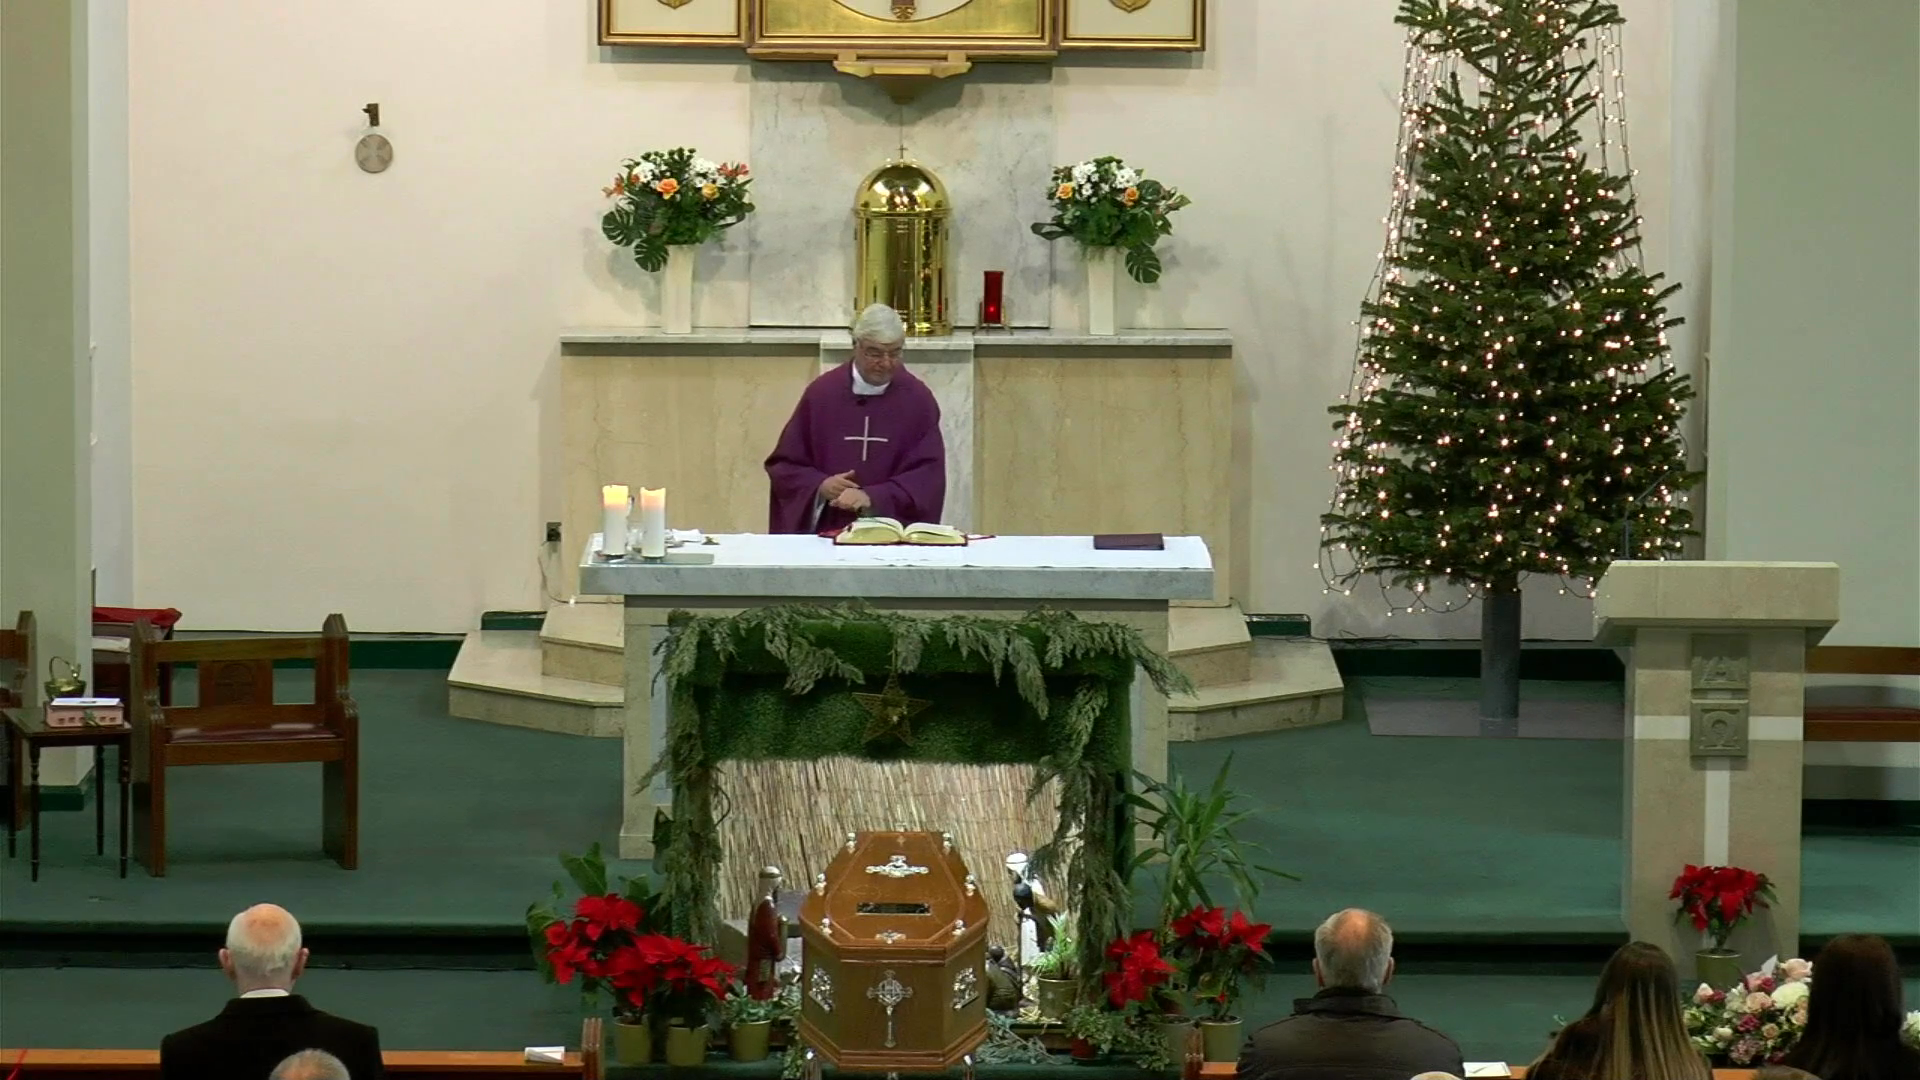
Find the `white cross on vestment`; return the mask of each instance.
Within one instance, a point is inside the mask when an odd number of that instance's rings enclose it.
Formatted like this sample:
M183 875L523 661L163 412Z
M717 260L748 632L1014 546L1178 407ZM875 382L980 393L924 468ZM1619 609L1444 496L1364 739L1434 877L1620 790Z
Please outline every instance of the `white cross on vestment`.
M865 463L868 459L868 453L871 442L884 442L889 440L883 437L874 437L870 435L870 428L871 416L863 417L863 435L843 437L843 441L862 441L861 460Z

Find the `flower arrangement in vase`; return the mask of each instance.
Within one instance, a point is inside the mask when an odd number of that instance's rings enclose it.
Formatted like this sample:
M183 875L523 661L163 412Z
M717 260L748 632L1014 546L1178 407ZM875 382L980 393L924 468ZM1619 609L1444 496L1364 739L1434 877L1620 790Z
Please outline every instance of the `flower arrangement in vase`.
M1700 979L1719 986L1729 986L1742 976L1739 954L1726 946L1735 930L1774 897L1773 886L1765 875L1737 867L1688 865L1673 883L1669 898L1679 901L1675 922L1690 921L1695 929L1707 935L1714 944L1696 953Z
M1272 965L1263 945L1272 925L1251 923L1241 911L1197 904L1190 912L1174 920L1170 927L1174 952L1185 972L1189 989L1196 1002L1207 1010L1200 1022L1205 1058L1209 1062L1235 1062L1240 1052L1242 1021L1234 1012L1244 986L1259 983Z
M1106 156L1055 168L1048 196L1053 217L1031 225L1033 232L1049 241L1068 237L1078 242L1087 258L1089 291L1089 332L1096 334L1113 334L1114 253L1122 253L1127 274L1145 285L1158 281L1164 268L1155 248L1159 238L1172 232L1170 214L1190 204L1192 199L1130 167L1117 157Z
M1803 958L1784 961L1769 960L1762 969L1720 989L1702 982L1683 1011L1687 1034L1702 1053L1736 1067L1753 1067L1782 1061L1804 1033L1814 966Z
M694 253L697 247L744 220L755 209L750 198L749 168L743 163L716 163L698 156L692 148L650 151L625 161L604 194L618 202L602 216L602 232L613 244L631 249L637 265L650 272L667 271L663 284L663 321L668 332L683 333L691 330L691 288Z

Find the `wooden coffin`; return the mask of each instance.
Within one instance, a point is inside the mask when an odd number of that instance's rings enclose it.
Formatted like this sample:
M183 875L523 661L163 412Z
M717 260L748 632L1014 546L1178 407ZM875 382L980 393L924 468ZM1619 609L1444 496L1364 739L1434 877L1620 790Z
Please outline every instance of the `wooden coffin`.
M798 1026L800 1039L839 1069L892 1072L940 1071L952 1067L986 1038L986 947L988 907L948 834L906 831L852 833L799 906L803 942L802 1005Z

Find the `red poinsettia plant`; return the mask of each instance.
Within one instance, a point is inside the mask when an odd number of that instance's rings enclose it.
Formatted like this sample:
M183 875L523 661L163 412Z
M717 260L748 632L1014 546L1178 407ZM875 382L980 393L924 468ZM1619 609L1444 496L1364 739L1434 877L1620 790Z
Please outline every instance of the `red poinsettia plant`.
M1229 1022L1244 985L1261 980L1271 964L1264 946L1272 925L1250 922L1242 911L1200 904L1184 915L1173 920L1170 926L1174 953L1187 974L1188 986L1196 1000L1207 1008L1211 1021Z
M1675 921L1690 920L1695 928L1711 936L1715 949L1725 949L1727 941L1738 926L1751 916L1756 909L1766 907L1774 895L1773 885L1766 876L1743 868L1720 866L1697 866L1689 864L1674 882L1669 898L1680 901Z
M535 957L544 975L553 982L571 985L577 978L584 994L593 999L604 991L612 998L616 1015L625 1022L640 1022L649 1016L698 1027L734 975L732 966L712 956L709 949L669 935L666 904L644 879L624 878L610 886L604 858L597 844L583 856L562 855L561 864L582 895L567 906L563 886L556 882L550 903L530 905L526 919Z
M1103 975L1109 1003L1115 1010L1160 1013L1179 1012L1178 1002L1173 993L1179 971L1171 958L1165 955L1154 931L1144 930L1113 941L1106 949L1107 968Z

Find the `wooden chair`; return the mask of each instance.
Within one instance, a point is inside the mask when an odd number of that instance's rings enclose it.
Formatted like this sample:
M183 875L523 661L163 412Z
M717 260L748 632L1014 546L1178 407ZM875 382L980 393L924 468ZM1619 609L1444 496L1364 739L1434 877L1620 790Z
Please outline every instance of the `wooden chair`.
M134 852L154 876L166 875L166 775L169 768L197 765L318 762L323 772L322 849L347 870L357 867L359 734L357 708L349 693L348 633L342 615L328 615L320 636L166 640L144 619L136 624L133 642L134 693L129 704L134 733ZM281 704L274 702L274 662L310 659L314 664L314 702ZM193 707L162 706L158 690L163 664L196 666L198 696Z
M1920 742L1920 710L1909 706L1864 704L1860 705L1806 705L1804 739L1812 741ZM1920 648L1876 646L1824 646L1808 649L1806 670L1809 675L1893 676L1920 677Z
M36 703L40 695L37 689L38 667L36 649L36 627L32 611L22 611L13 630L0 629L0 708L26 708ZM25 820L27 811L26 784L22 781L20 763L13 760L10 746L0 745L0 760L4 760L9 796L9 820L17 825Z

